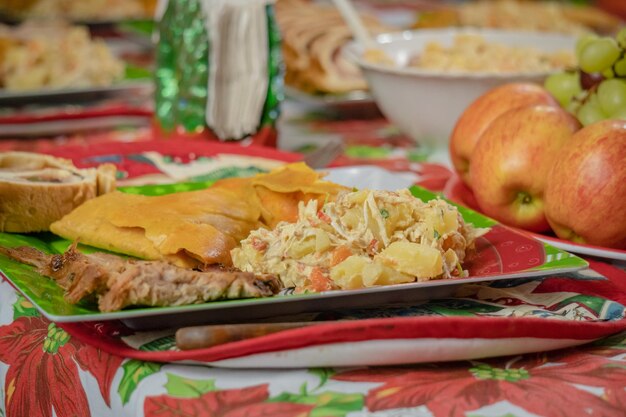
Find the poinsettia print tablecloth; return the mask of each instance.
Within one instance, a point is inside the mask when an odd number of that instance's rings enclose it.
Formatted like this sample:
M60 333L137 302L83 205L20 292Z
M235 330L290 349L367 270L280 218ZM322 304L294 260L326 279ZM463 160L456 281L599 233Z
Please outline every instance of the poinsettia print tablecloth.
M626 414L626 332L623 324L626 301L626 272L611 265L590 259L593 268L561 276L461 287L454 297L395 308L340 311L334 313L334 319L373 320L415 324L446 323L465 337L463 343L481 342L462 323L488 323L494 330L481 326L481 334L514 334L521 329L533 335L550 332L545 338L569 337L594 340L581 346L536 353L450 362L433 362L395 366L273 369L253 368L236 369L162 360L176 353L171 330L140 332L112 322L92 325L93 344L79 327L50 323L6 281L0 281L0 416L14 417L37 416L313 416L436 416L510 417L621 416ZM216 146L194 142L142 142L138 143L104 142L88 147L47 148L48 152L74 159L81 167L109 161L117 164L121 179L130 185L142 181L193 180L205 181L251 169L237 159L203 158L203 149L212 155ZM333 121L308 119L309 137L335 135L348 143L346 153L338 158L336 165L374 163L415 175L415 181L436 190L450 172L438 164L429 164L422 152L381 120ZM255 165L268 170L277 151L265 150L261 156L252 149L245 156L255 158ZM506 333L506 327L517 319L526 324ZM301 155L280 153L281 160L299 160ZM427 332L432 335L447 327L432 326ZM527 320L535 320L537 329L529 328ZM509 344L521 340L511 337ZM209 161L214 169L205 169Z

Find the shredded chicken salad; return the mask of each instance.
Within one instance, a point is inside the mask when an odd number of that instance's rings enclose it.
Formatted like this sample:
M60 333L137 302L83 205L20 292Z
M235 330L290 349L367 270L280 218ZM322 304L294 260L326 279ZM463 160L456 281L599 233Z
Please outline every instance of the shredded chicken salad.
M273 230L257 229L241 242L241 247L232 250L231 255L235 266L243 271L274 274L280 277L284 285L301 292L359 288L400 283L467 276L461 265L469 249L473 248L476 238L486 233L489 229L478 229L465 222L455 207L440 199L424 202L413 196L408 190L392 191L359 190L342 194L333 202L328 202L319 208L316 199L300 205L296 223L281 222Z

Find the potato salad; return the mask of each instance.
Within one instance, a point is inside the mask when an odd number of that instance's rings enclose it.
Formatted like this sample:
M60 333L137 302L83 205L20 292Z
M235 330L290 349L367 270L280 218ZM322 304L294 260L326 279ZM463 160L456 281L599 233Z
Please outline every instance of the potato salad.
M392 191L359 190L340 194L334 202L328 202L319 207L316 199L300 205L296 223L281 222L273 230L257 229L241 242L241 246L231 251L234 266L244 271L279 275L286 287L295 287L298 292L317 292L338 289L349 289L466 276L462 264L468 251L473 248L476 238L486 233L488 229L478 229L465 222L455 207L440 199L424 202L414 197L408 190Z

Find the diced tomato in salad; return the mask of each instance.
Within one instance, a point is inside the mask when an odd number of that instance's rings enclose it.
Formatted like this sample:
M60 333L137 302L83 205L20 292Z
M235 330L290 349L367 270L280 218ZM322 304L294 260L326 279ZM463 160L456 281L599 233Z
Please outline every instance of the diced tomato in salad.
M332 223L331 222L331 219L327 214L322 211L324 210L318 210L317 215L318 218L324 222L328 224Z
M341 245L334 249L331 255L330 264L331 267L335 266L342 262L353 254L350 249L347 245Z
M309 286L312 291L318 292L327 291L331 290L335 288L333 282L328 275L323 272L321 268L314 267L309 278L310 282L310 286Z
M251 239L251 245L256 251L263 252L267 249L269 245L268 242L262 240L255 237Z

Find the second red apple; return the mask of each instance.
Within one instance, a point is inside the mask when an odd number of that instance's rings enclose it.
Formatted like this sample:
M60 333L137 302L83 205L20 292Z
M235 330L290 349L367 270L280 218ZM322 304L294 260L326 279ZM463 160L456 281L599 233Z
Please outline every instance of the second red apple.
M567 112L557 107L540 105L517 108L506 112L494 120L481 136L471 155L470 173L474 195L482 211L497 220L509 225L536 232L546 231L550 228L545 216L543 194L546 187L549 172L560 150L580 127L579 122Z
M458 120L451 135L449 148L452 164L463 181L471 188L472 184L469 172L471 163L471 155L481 135L496 118L511 109L533 105L546 105L558 107L558 102L541 85L529 83L510 83L492 89L475 100L463 113Z

